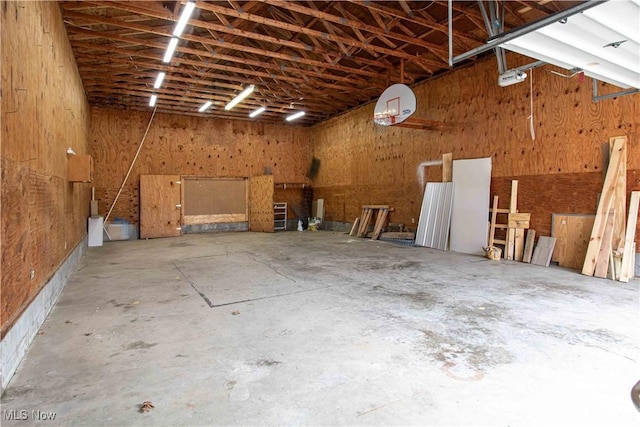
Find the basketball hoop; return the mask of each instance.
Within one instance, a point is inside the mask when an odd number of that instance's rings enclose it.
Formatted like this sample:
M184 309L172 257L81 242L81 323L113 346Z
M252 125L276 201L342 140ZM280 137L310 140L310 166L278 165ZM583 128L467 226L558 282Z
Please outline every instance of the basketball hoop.
M394 84L386 89L379 98L374 109L373 122L377 133L383 133L389 127L401 123L414 113L416 109L416 99L412 90L404 84Z
M387 128L395 123L395 117L391 116L388 114L375 114L374 117L373 122L376 133L381 134L386 132Z

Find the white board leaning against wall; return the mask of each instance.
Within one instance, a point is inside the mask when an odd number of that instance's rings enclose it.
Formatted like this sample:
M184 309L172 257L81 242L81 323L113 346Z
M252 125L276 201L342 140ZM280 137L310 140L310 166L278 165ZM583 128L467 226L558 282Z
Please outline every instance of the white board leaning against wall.
M452 251L471 254L484 255L483 247L487 246L488 226L488 218L490 198L491 166L491 158L481 158L477 159L453 160L452 178L455 188L453 199L453 207L451 221L450 247Z

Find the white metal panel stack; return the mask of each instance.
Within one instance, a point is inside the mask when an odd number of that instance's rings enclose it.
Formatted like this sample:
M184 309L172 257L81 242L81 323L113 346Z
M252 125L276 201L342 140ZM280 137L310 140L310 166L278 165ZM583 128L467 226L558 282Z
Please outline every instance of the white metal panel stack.
M418 227L416 234L415 245L428 247L443 250L447 250L451 216L453 202L454 184L450 182L444 183L427 183L422 204Z

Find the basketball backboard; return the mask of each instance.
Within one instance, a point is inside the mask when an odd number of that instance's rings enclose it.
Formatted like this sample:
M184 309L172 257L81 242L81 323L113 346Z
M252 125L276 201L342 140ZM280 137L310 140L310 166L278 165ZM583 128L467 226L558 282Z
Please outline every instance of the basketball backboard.
M416 99L412 90L407 86L403 84L395 84L388 87L381 95L376 104L374 111L374 122L378 125L386 126L398 124L402 122L412 115L416 109Z

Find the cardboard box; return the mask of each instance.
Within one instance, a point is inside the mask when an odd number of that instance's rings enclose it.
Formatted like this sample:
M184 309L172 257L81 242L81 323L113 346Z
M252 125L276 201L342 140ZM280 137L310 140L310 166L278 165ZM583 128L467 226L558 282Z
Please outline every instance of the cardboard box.
M106 228L106 233L109 234L105 238L112 241L119 240L130 240L130 225L125 223L116 223L108 222Z

